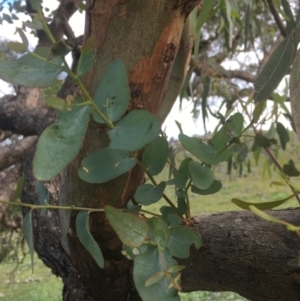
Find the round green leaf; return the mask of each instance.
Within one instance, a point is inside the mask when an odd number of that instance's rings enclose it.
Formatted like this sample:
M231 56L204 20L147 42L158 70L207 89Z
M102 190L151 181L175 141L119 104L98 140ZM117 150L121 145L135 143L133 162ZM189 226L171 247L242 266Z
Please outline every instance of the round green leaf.
M243 125L244 119L242 114L240 113L235 113L235 114L231 116L226 120L225 125L225 131L227 135L231 138L238 137L241 135L243 129Z
M147 166L148 170L151 175L156 175L160 173L163 169L166 163L168 156L168 143L165 137L157 137L153 142L146 147L143 153L142 162Z
M202 190L207 189L211 186L215 179L214 175L210 168L203 166L199 163L194 161L190 161L192 162L189 162L189 168L191 176L193 183L197 188L202 189Z
M29 87L46 87L51 86L56 79L57 75L63 70L61 65L64 60L60 57L46 58L39 56L35 53L27 53L20 58L16 60L10 60L8 61L0 60L0 78L5 81L18 85ZM50 49L48 49L49 53L50 55Z
M33 170L35 177L39 180L49 180L55 176L65 168L76 156L81 148L92 108L88 105L83 107L72 107L71 111L61 110L57 121L45 129L39 139L33 163Z
M123 118L120 121L116 123L115 128L109 131L108 134L111 140L110 147L113 149L117 149L129 151L136 151L141 149L154 140L158 136L160 129L160 124L158 120L155 116L148 112L144 110L136 110L131 112Z
M137 247L141 246L144 242L147 236L149 229L149 227L145 219L138 217L138 216L128 212L124 212L111 206L106 206L105 209L106 216L110 224L117 234L122 242L126 245L133 247Z
M174 226L176 227L171 227L170 232L170 239L168 244L168 248L169 248L173 256L177 257L178 258L184 259L189 257L189 249L192 243L193 244L195 245L196 249L199 249L201 245L201 239L199 235L191 229L186 226Z
M147 251L140 255L135 257L134 260L133 276L135 285L139 294L143 301L180 301L180 297L178 296L177 292L173 287L169 289L170 280L165 277L159 281L153 281L156 283L151 282L151 278L156 278L155 273L168 269L177 264L170 253L167 249L162 252L158 251L157 247L152 246L148 246ZM174 274L176 275L171 275L175 278L178 275ZM150 281L151 286L148 285Z
M113 150L107 147L95 153L90 155L84 159L81 163L81 167L78 171L79 177L83 180L90 183L104 183L109 181L123 174L128 171L134 167L137 161L134 157L133 159L128 152L120 150Z
M89 216L90 212L88 211L80 211L77 216L76 219L76 231L78 238L82 244L95 260L99 266L100 268L104 268L104 259L101 251L97 243L94 239L90 232L89 227Z
M161 251L165 249L169 240L170 235L170 231L167 225L160 219L156 217L147 220L148 226L149 224L150 229L148 233L148 237L155 243L156 243L158 247Z
M113 122L118 121L126 111L130 97L130 90L128 85L126 68L121 60L117 59L110 64L99 85L96 91L93 99L95 103L100 110L107 118ZM104 123L104 120L94 111L93 116L94 120L101 123Z
M219 160L217 154L213 145L208 145L202 142L203 141L199 138L191 138L183 134L179 134L179 139L184 148L203 162L204 162L208 164L215 164L219 163Z
M144 184L139 186L136 191L134 197L135 200L139 203L146 206L157 202L162 198L164 190L165 190L166 186L166 182L161 182L161 183L156 186L156 187L151 184Z
M222 187L222 183L220 181L216 180L214 180L212 184L209 188L205 189L200 189L195 186L193 186L191 187L191 191L196 194L203 195L208 195L213 194L219 191Z

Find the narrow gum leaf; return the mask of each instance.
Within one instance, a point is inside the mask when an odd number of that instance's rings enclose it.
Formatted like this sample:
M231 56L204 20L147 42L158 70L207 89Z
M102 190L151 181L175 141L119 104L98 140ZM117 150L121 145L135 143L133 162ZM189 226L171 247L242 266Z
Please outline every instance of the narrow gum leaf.
M24 235L28 245L31 259L31 265L32 271L33 273L34 259L34 249L33 234L32 215L32 211L29 211L25 216L22 223L22 231Z
M104 268L104 259L101 251L97 243L94 239L90 232L89 227L89 216L90 212L88 211L80 211L77 216L76 219L76 231L78 238L82 244L91 255L97 263L98 264L100 268Z

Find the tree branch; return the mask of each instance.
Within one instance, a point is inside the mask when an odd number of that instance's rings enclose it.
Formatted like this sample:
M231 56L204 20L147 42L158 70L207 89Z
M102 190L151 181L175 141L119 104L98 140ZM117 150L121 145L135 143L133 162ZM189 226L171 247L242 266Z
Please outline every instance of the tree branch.
M10 95L5 96L0 99L0 129L5 131L9 131L26 136L35 135L39 135L44 129L47 126L52 122L53 122L56 116L56 111L52 109L44 108L29 108L28 106L24 105L26 97L26 93L20 92L16 95L18 96Z
M8 146L2 147L0 147L0 170L3 170L18 162L22 160L26 153L32 146L37 140L39 138L36 136L29 136L31 137L26 137L23 139L19 141Z
M202 236L203 246L198 250L192 249L190 258L180 262L188 267L182 272L182 289L187 292L200 290L217 291L233 291L253 301L298 301L300 294L300 268L289 266L288 261L299 256L300 240L294 232L288 232L284 226L262 220L249 211L240 212L229 212L197 217L193 229ZM299 226L299 220L300 208L268 212L278 218Z
M285 27L281 19L275 6L273 2L273 0L267 0L267 2L269 6L271 12L278 27L280 31L282 36L284 37L286 36L286 32Z

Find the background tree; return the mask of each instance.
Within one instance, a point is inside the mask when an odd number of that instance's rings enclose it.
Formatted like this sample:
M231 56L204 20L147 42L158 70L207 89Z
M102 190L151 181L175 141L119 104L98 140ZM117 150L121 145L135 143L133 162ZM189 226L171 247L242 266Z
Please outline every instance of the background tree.
M292 69L290 99L294 112L294 128L298 129L297 88L297 69L298 57L296 53L299 37L297 3L280 2L216 1L157 1L141 4L134 1L86 1L85 37L75 37L68 23L71 15L82 6L82 1L62 0L57 10L51 14L52 20L44 19L38 1L28 1L25 8L19 1L11 5L11 14L2 14L3 20L10 21L16 11L24 10L34 18L28 27L34 28L39 39L36 55L47 58L38 68L33 61L0 61L0 78L28 88L16 86L16 94L3 96L0 103L0 126L3 140L15 134L25 137L0 149L1 180L3 199L11 199L20 173L19 161L23 160L24 185L21 199L23 203L38 204L43 192L49 190L49 204L54 205L101 209L108 205L123 209L133 197L144 180L143 165L137 165L128 172L106 183L94 184L83 181L78 175L78 169L86 156L106 148L110 142L107 134L111 119L104 123L89 121L82 145L66 168L57 176L44 182L45 186L36 183L31 167L34 150L29 151L45 128L57 118L57 110L44 106L45 97L52 107L63 109L73 101L72 95L78 95L89 101L88 95L95 96L102 81L111 69L123 70L111 64L122 61L128 81L130 100L126 113L145 110L159 117L162 122L178 96L193 98L195 115L201 113L204 124L209 113L220 120L220 125L214 133L225 139L220 146L240 155L245 147L242 133L247 125L251 126L255 135L253 150L257 156L262 148L267 152L296 198L299 192L289 177L299 175L292 161L282 167L273 152L274 138L263 136L261 125L269 119L275 123L281 146L285 150L288 132L278 120L280 106L291 123L292 118L285 105L286 95L273 92L283 77ZM299 265L289 266L287 262L298 257L299 239L293 232L288 233L284 227L258 218L250 212L231 212L211 216L199 217L189 220L188 225L203 238L201 249L192 248L189 259L178 259L186 267L181 274L181 287L183 291L207 290L216 291L229 290L237 292L251 300L299 300ZM91 212L90 231L100 247L104 258L104 268L100 269L97 263L78 239L77 210L48 210L42 216L38 210L31 210L34 247L40 257L64 283L63 300L140 300L132 280L132 262L121 254L122 244L102 212ZM74 60L72 68L74 73L80 56L93 57L93 64L87 73L81 61L83 88L79 79L65 66L69 74L57 94L66 104L53 97L55 88L51 72L57 76L63 68L49 67L60 64L68 46L72 48ZM273 219L251 207L258 215L286 226L299 234L299 228L291 226L298 222L298 209L272 212ZM157 289L158 282L149 288L148 298L171 300L176 297L167 294L161 297L167 290ZM180 141L187 150L197 157L196 140L190 140L182 135ZM25 52L29 48L23 32L19 31L23 40L21 44L8 44L16 51ZM225 115L220 109L215 112L211 109L212 101L208 96L219 96L220 106L226 105ZM220 65L229 58L239 63L239 68L232 71ZM194 187L194 192L203 193L196 184L197 180L191 169L187 175ZM273 100L273 115L263 110L266 98ZM246 119L237 114L226 120L238 103ZM257 209L270 209L279 203L258 204ZM239 62L242 53L249 53L252 62ZM177 214L181 200L188 205L186 196L175 199ZM142 161L142 151L133 149L134 157ZM230 157L228 167L235 161L242 166L236 155ZM2 224L8 223L4 215L7 203L3 203ZM236 199L238 205L249 209L251 205ZM253 113L248 105L254 99L256 106ZM81 119L75 119L72 129L79 127ZM49 158L60 156L60 150L55 155L49 151ZM27 217L31 204L22 211ZM199 158L207 167L212 163ZM252 64L254 54L259 58ZM216 147L216 138L210 142ZM26 233L30 236L30 226ZM207 178L208 172L200 182Z

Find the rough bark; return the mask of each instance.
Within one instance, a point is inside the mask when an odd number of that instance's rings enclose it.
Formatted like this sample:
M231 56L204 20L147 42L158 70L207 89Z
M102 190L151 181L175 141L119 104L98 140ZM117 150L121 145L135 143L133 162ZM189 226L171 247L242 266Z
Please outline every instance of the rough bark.
M198 250L192 249L191 257L182 263L187 267L182 274L182 289L187 292L200 290L217 291L233 291L253 301L294 301L299 300L300 292L300 268L287 265L288 261L299 256L300 246L300 238L293 232L288 232L284 226L262 220L249 211L244 212L230 212L196 217L193 228L202 236L203 246ZM278 218L295 225L299 225L300 208L268 212Z

